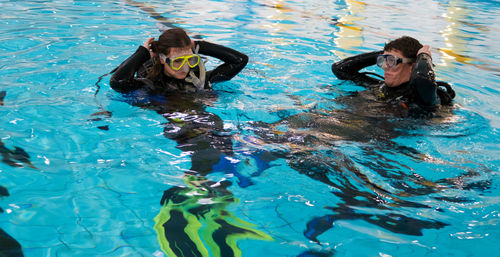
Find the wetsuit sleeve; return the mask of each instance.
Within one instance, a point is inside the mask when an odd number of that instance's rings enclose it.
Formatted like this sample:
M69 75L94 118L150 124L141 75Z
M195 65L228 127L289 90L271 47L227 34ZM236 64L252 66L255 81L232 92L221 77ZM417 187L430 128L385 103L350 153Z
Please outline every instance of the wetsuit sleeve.
M365 74L360 73L359 71L364 68L376 64L377 56L383 53L382 51L377 51L375 52L366 53L346 58L340 61L336 62L332 65L332 71L337 78L344 80L351 80L357 84L363 86L367 87L374 84L379 84L380 80L371 77Z
M210 82L217 82L229 80L239 73L246 65L248 61L248 56L235 50L219 45L211 43L204 41L195 41L199 46L199 54L210 56L217 58L223 61L224 63L220 65L213 70L207 72L207 80Z
M432 61L431 57L427 53L422 53L417 56L416 62L411 74L410 79L410 84L416 94L416 101L419 106L423 109L427 111L434 111L438 102L437 95L437 85L435 81L435 74L433 70Z
M145 62L150 59L150 55L148 51L144 46L140 46L135 53L123 62L116 70L110 80L110 85L114 90L122 93L126 93L139 88L143 86L143 83L135 79L134 75L141 66Z

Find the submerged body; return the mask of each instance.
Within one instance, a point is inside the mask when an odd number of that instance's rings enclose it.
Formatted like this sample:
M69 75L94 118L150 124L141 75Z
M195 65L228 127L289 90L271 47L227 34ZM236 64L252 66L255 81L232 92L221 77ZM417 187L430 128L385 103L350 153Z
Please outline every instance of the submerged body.
M365 90L338 97L334 101L343 108L331 110L315 110L291 116L272 124L259 124L265 132L259 133L266 141L294 143L305 148L309 145L320 145L327 146L343 140L362 142L369 142L374 140L387 142L404 134L404 130L422 122L410 118L426 118L438 123L451 116L451 104L455 94L453 90L447 83L435 81L431 55L428 46L423 46L415 39L408 37L402 37L387 44L383 51L377 51L358 55L344 59L333 64L332 71L339 79L352 81L357 84L366 88ZM376 64L384 69L384 80L378 79L365 72L360 72L361 69Z
M136 106L156 111L168 121L164 124L164 136L177 142L177 148L191 156L191 169L184 174L186 185L171 187L164 192L161 202L162 208L156 219L155 227L162 250L169 256L241 256L237 241L244 239L273 240L270 236L254 228L253 225L239 218L225 208L237 200L227 188L232 182L214 183L204 176L211 172L218 171L229 173L240 179L240 186L248 186L243 178L236 173L234 167L228 167L228 158L233 155L231 135L224 130L223 121L215 114L208 112L205 108L215 102L217 97L212 90L212 83L229 80L241 71L249 60L245 54L223 46L203 41L190 41L177 28L165 32L173 31L185 39L183 44L178 37L160 38L160 46L154 47L151 38L131 56L119 66L110 81L111 87L125 96L128 102ZM206 71L204 65L198 54L214 57L224 62L212 70Z
M168 71L170 65L165 65L165 72L161 72L155 77L148 76L155 63L164 61L152 57L149 50L144 46L140 46L135 53L120 65L110 80L110 84L112 88L130 98L132 104L140 107L154 110L168 120L164 129L164 135L178 143L177 147L183 151L191 152L192 165L191 170L205 174L211 172L214 165L218 164L224 156L232 154L232 145L231 138L225 135L222 120L216 115L206 111L205 107L215 101L216 96L211 89L211 83L229 80L242 70L248 61L247 56L235 50L219 45L203 41L193 41L193 49L198 49L197 53L214 57L224 61L221 65L210 71L206 71L202 60L197 67L184 71L185 65L177 71ZM182 49L177 52L187 51Z
M361 219L393 232L408 235L422 235L422 229L439 229L447 225L442 221L424 218L405 211L406 208L427 209L434 207L413 200L411 197L438 192L442 186L412 173L412 167L404 167L397 160L389 158L392 154L420 162L425 161L425 155L417 150L397 143L392 140L404 135L415 126L437 122L451 115L449 107L454 96L454 92L448 84L435 81L431 57L428 48L414 43L413 56L404 56L405 50L388 49L347 58L333 64L332 70L337 77L344 80L350 80L367 89L332 99L343 108L331 110L313 110L288 117L272 124L262 123L254 123L259 129L252 130L262 144L282 146L273 152L275 158L284 158L289 166L298 172L333 188L332 192L340 202L336 205L325 207L335 213L310 220L304 232L304 236L319 243L318 236L332 227L338 219ZM385 80L377 79L359 70L376 63L385 70ZM349 154L341 149L354 145L358 146L361 151ZM392 187L390 191L381 183L390 183ZM366 174L365 168L374 172L373 174ZM403 43L415 40L404 38ZM373 176L384 181L374 180Z

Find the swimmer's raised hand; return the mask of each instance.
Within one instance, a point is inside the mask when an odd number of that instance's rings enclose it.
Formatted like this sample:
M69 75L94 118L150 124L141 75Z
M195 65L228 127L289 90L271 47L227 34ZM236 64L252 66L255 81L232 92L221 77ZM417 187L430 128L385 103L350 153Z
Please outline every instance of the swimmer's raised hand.
M150 37L152 38L148 38L144 43L143 45L149 52L152 59L156 54L151 50L151 44L154 40L154 37Z
M428 45L424 45L422 48L421 47L417 53L417 56L422 53L424 53L430 56L431 58L432 56L430 50L430 46Z

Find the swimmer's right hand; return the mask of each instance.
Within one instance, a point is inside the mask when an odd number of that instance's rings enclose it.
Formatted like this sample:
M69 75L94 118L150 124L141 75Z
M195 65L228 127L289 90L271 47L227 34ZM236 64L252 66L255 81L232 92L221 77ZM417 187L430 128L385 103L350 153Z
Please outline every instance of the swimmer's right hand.
M424 53L428 55L432 58L432 56L430 50L430 46L428 45L424 45L423 47L418 50L417 55L417 56L422 53Z
M148 38L144 43L143 45L149 52L152 59L155 55L154 51L153 53L151 48L151 44L154 40L154 37L150 37L152 38Z

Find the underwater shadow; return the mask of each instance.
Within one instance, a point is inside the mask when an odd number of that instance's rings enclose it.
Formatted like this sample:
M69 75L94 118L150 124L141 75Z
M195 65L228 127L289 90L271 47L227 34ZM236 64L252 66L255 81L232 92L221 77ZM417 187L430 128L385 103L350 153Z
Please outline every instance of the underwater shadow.
M318 236L334 227L335 221L360 219L394 233L420 237L425 229L439 229L449 225L445 222L417 215L417 209L428 209L439 212L445 212L431 203L419 201L419 196L428 196L438 201L457 202L470 202L468 198L452 198L432 196L446 189L487 190L492 182L487 179L476 181L481 172L463 167L464 173L458 176L434 181L418 174L418 168L413 168L411 164L426 163L428 156L417 149L396 143L393 139L406 136L415 136L411 130L438 125L451 114L451 109L431 120L405 119L380 114L375 108L364 112L361 108L351 110L344 109L336 110L318 111L313 110L288 117L274 123L255 122L250 125L252 137L261 144L260 148L266 148L266 145L282 146L270 151L276 158L285 159L289 167L310 178L332 187L331 193L342 202L334 206L324 206L325 209L331 210L333 214L314 218L308 222L304 233L305 237L319 244ZM354 152L346 152L344 147L349 147ZM409 160L409 164L403 163L401 159Z

